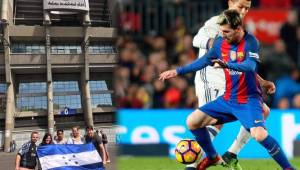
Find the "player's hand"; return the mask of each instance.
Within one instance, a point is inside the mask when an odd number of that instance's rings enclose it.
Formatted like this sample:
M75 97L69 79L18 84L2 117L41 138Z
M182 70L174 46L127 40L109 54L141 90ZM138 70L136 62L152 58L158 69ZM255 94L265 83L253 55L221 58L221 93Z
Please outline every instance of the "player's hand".
M164 72L159 75L159 80L165 81L164 80L172 78L177 76L177 72L174 68L174 70L169 70Z
M227 65L225 61L218 59L213 59L212 61L214 69L215 68L227 68Z
M102 162L104 167L107 167L108 164L107 161L104 161Z
M274 83L270 81L265 80L262 84L261 86L266 90L267 94L271 94L275 93L276 89L276 87Z

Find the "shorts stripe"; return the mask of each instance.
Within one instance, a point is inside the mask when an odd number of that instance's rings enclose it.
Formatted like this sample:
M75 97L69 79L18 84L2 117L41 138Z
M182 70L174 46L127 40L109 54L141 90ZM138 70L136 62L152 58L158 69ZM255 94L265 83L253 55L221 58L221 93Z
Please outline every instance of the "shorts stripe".
M208 86L208 82L206 76L206 68L204 68L200 70L200 77L204 85L205 96L206 102L207 103L211 101L211 92L209 87Z

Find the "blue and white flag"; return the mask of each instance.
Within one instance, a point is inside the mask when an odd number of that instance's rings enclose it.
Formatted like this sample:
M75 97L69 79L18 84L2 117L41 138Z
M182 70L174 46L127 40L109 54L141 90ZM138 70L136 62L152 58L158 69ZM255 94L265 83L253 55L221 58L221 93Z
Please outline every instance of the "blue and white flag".
M49 145L39 146L37 150L37 152L41 166L43 170L104 170L102 160L100 156L92 143L87 143L89 144L82 144L78 145L74 144L56 145Z

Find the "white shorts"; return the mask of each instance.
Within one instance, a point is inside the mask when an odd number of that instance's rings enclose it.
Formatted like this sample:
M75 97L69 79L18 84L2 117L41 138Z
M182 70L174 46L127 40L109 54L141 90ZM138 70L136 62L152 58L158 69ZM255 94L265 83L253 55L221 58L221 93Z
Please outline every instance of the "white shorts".
M200 107L209 102L214 100L220 96L224 94L225 90L224 88L209 87L205 88L203 87L205 86L196 86L195 89L196 91L196 95L198 99L198 106Z
M214 100L218 97L224 94L225 90L225 75L223 70L221 69L216 69L210 66L208 66L199 71L196 72L194 83L195 83L195 90L198 100L198 106L200 107L209 102Z

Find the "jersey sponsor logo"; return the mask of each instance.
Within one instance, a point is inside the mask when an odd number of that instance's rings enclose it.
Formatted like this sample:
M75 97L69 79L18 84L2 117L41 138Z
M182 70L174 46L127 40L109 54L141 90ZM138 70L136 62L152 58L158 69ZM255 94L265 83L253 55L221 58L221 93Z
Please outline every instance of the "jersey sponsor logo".
M230 59L233 61L235 61L237 57L237 55L236 51L230 51Z
M228 70L230 75L240 75L244 73L234 70L230 69L229 69Z
M256 58L254 59L259 59L259 57L258 53L249 52L249 57Z
M220 54L223 56L221 57L226 57L228 55L225 53Z

